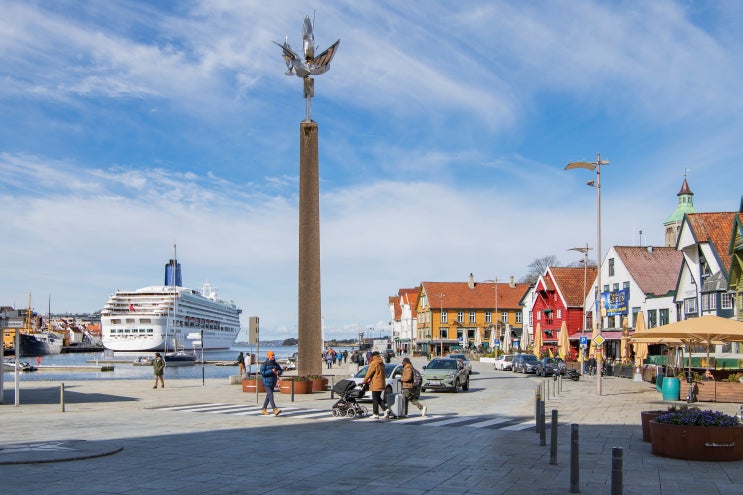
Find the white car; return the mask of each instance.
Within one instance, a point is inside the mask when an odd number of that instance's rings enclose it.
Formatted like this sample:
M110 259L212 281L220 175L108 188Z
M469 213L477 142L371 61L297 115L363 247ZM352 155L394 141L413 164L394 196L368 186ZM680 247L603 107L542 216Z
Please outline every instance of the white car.
M403 370L403 365L391 363L392 364L385 364L385 376L386 386L383 396L389 393L401 393L401 378ZM355 381L360 389L368 369L368 365L359 369L359 371L350 378ZM371 392L367 391L362 398L371 400Z
M503 371L506 370L512 370L512 362L515 355L505 354L497 358L494 362L494 369Z

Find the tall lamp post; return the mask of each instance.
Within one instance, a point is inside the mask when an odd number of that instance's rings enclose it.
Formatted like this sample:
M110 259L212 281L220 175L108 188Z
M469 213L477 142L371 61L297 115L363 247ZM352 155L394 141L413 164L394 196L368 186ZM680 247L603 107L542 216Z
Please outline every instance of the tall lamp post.
M591 249L586 242L586 247L579 247L568 249L572 251L578 251L584 255L584 259L582 260L584 267L584 275L582 299L582 325L581 336L585 332L587 324L586 320L585 303L586 294L587 276L587 271L588 253ZM581 373L585 375L585 360L582 348L580 352L581 360Z
M565 170L570 170L580 168L596 171L596 179L588 182L588 185L596 188L597 192L597 285L597 301L596 309L598 320L598 337L602 336L603 319L600 306L602 261L601 238L601 165L608 165L610 161L606 160L602 161L600 157L600 153L597 153L597 158L595 162L571 162L566 165ZM602 396L602 376L601 372L602 366L602 352L599 351L597 363L597 394Z
M498 348L503 348L502 341L500 337L500 333L498 329L498 324L499 320L498 315L498 279L497 277L493 280L485 280L484 283L494 283L494 292L495 296L494 307L494 312L492 320L495 336L501 343ZM493 341L496 339L491 336L491 340Z

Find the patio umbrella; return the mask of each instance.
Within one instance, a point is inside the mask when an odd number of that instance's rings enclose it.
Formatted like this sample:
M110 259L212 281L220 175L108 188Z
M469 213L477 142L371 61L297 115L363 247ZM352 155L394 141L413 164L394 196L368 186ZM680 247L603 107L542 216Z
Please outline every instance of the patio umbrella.
M567 325L565 321L563 321L559 332L558 339L558 348L559 356L565 361L570 352L570 345L568 332Z
M504 353L509 353L511 346L511 328L509 324L507 324L505 329L503 343L503 349Z
M526 350L531 341L529 332L526 328L522 327L521 336L520 340L519 341L519 348L522 350Z
M539 358L541 358L541 351L543 339L542 335L541 324L537 323L536 329L535 329L533 342L534 354Z
M648 352L648 343L638 341L633 343L637 368L638 367L642 367L643 361L647 358ZM643 311L639 311L636 316L635 329L634 337L642 337L643 333L646 329Z
M707 315L696 318L692 318L654 328L643 332L642 341L664 343L668 341L681 341L688 349L688 373L691 374L691 349L694 344L705 344L709 350L710 345L720 342L743 342L743 322L724 318L712 315ZM690 397L692 385L690 382Z
M627 318L622 318L622 334L620 344L620 357L622 364L626 364L629 362L630 348L629 332Z

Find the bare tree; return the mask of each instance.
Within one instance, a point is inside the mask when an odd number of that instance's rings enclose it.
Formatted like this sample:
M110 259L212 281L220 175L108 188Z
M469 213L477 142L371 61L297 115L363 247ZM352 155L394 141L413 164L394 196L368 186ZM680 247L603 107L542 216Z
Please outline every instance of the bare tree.
M528 264L529 272L518 281L521 283L526 283L535 284L539 277L545 272L548 267L553 267L560 266L560 262L555 255L548 255L534 260L529 266Z

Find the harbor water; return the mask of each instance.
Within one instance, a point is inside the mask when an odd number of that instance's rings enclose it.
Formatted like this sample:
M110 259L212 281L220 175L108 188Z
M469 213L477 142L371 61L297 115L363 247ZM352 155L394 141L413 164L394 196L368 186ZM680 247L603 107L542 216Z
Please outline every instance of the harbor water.
M36 372L19 372L20 381L49 381L60 382L76 380L85 380L148 379L152 377L152 366L136 366L132 364L140 357L151 357L153 352L115 352L113 357L105 356L103 352L96 353L74 353L43 356L40 361L33 357L20 358L21 362L25 361L40 368ZM230 350L203 351L205 365L197 364L190 366L168 366L165 370L165 379L178 379L227 378L238 373L237 358L240 352L255 354L255 347L234 345ZM266 359L266 351L274 351L277 361L282 364L297 351L297 346L268 346L260 345L259 363ZM14 380L13 368L4 367L4 380L6 385ZM89 370L80 371L64 368L75 366L90 366ZM113 371L102 371L96 366L105 366L113 366ZM197 361L201 362L201 352L197 351ZM229 365L218 365L213 363L233 363ZM251 371L255 371L256 366L254 364ZM318 353L318 361L322 357Z

